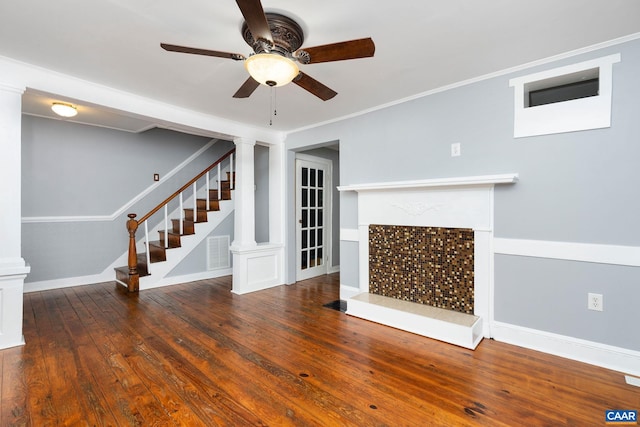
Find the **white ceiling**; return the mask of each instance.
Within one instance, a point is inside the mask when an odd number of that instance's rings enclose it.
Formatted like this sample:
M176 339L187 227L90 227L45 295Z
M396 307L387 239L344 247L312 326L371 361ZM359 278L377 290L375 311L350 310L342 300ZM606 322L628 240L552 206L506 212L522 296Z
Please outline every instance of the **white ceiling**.
M599 43L640 32L640 0L403 0L376 2L369 0L261 0L265 11L285 14L297 20L306 34L302 48L371 36L376 44L376 52L373 58L300 66L303 71L339 93L334 99L324 102L294 84L277 89L276 97L277 113L271 129L288 131L350 115L451 84ZM248 77L242 63L226 59L167 52L160 48L160 42L245 54L251 53L240 34L243 17L233 0L5 0L0 3L0 55L188 109L260 127L269 127L270 89L261 85L249 99L233 99L232 95ZM30 114L49 115L46 104L53 99L64 99L64 95L25 95L24 110ZM143 129L149 124L117 114L104 120L132 120L122 128ZM88 105L86 111L93 109L94 118L77 119L100 122L100 109ZM117 127L111 121L106 126Z

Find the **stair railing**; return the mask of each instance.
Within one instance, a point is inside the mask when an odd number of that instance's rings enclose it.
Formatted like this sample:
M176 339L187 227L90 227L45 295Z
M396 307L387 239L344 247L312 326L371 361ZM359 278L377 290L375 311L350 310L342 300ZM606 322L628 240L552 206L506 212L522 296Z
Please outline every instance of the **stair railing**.
M222 199L222 174L221 165L228 157L229 161L230 183L230 187L232 190L234 185L233 174L233 169L235 148L225 154L219 159L152 209L138 220L135 219L137 215L134 212L127 215L129 219L126 224L129 235L128 262L129 276L129 285L128 290L132 292L138 291L139 285L139 278L136 242L136 232L139 226L144 223L147 272L151 274L150 244L148 224L148 219L161 209L164 209L164 247L169 248L169 219L168 204L177 197L179 201L179 212L180 236L184 231L184 223L185 215L183 207L184 203L184 195L190 187L192 189L194 222L197 222L197 182L203 177L205 177L205 188L206 210L210 211L210 200L209 196L210 184L210 172L216 167L217 183L217 190L218 200Z

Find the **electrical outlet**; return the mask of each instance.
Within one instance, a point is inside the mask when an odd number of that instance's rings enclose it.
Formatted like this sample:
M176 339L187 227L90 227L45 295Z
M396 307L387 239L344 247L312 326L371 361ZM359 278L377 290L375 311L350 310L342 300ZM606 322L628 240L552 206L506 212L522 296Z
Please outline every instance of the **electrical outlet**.
M153 176L153 180L155 181L159 181L160 177L158 173L154 173Z
M599 311L603 311L603 294L588 293L588 309L591 310Z
M451 146L451 155L452 157L456 157L461 155L461 144L459 143L452 143Z

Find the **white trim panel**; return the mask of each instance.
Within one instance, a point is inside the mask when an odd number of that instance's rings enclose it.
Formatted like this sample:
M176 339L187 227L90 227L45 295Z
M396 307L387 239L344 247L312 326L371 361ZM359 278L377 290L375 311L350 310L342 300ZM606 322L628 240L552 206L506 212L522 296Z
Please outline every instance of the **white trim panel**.
M602 367L636 376L640 376L640 352L566 336L551 333L523 327L500 322L493 322L491 329L495 340L546 353Z
M629 266L640 267L640 247L634 246L628 246L563 242L500 238L494 238L494 253L498 254L557 259Z
M22 273L18 274L6 274L4 271L0 276L0 349L24 345L24 338L22 334L23 308L23 292L24 280L31 267L27 266L22 268Z
M233 256L233 283L231 292L237 294L243 294L261 290L277 286L284 284L282 268L283 263L284 249L283 245L277 244L262 244L248 249L231 248Z

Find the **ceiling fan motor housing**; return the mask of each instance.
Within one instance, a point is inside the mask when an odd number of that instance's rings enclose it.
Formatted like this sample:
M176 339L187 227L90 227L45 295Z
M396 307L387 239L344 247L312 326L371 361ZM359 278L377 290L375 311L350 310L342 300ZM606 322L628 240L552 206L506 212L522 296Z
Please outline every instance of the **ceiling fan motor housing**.
M292 59L292 53L296 51L304 42L304 35L301 27L292 19L280 14L274 13L265 13L273 39L273 46L269 41L261 39L255 40L246 22L243 24L241 32L244 40L253 49L255 53L275 53Z

